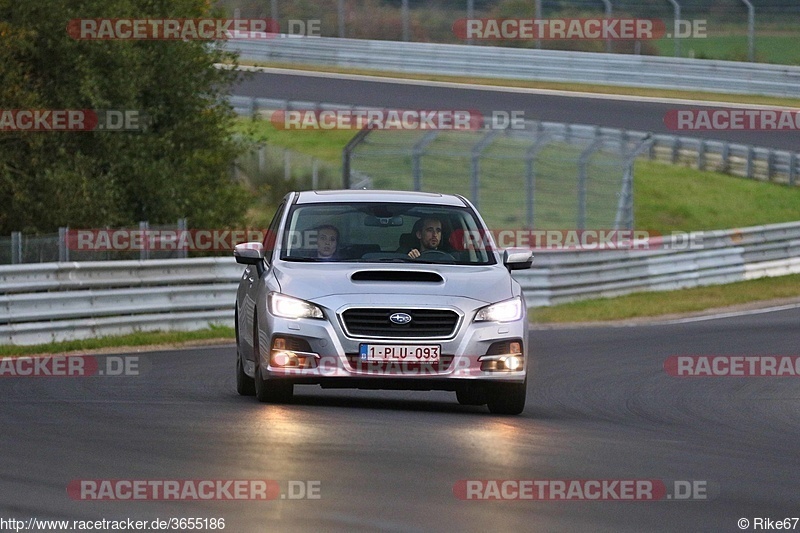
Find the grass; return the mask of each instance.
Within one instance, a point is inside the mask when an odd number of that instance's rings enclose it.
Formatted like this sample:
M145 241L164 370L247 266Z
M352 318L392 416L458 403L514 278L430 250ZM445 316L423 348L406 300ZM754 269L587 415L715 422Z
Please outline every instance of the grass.
M335 73L416 80L465 84L536 89L616 95L624 95L657 98L687 99L700 101L734 103L786 107L800 107L800 98L772 97L768 96L657 89L596 84L587 84L506 79L419 74L400 72L389 72L377 70L310 65L292 64L273 62L251 62L250 65L272 68L280 68L303 71Z
M748 43L747 34L742 35L723 35L709 36L705 38L693 38L683 39L681 43L681 56L686 57L739 61L748 61ZM796 45L798 35L756 35L755 42L756 61L788 65L800 65L800 50ZM674 41L670 39L661 39L653 42L662 56L674 56Z
M232 341L236 338L234 328L212 325L208 328L196 331L173 331L137 332L125 335L66 341L26 346L0 345L0 356L20 356L40 354L63 354L67 352L94 350L108 348L122 348L155 345L173 345L190 342L214 340L222 339Z
M800 297L800 274L746 281L729 284L685 289L673 291L637 293L613 298L605 298L589 300L532 309L528 312L530 320L535 323L554 323L608 321L645 317L654 317L667 314L696 312L714 308L781 298Z
M800 188L760 182L719 173L639 159L636 163L634 186L635 226L640 229L664 232L721 229L794 221L800 213ZM522 227L524 220L524 184L522 179L523 163L518 157L528 145L504 138L485 152L486 158L481 164L481 211L491 228ZM543 199L537 219L547 221L549 227L569 228L574 226L574 211L563 202L563 197L574 194L574 182L559 177L576 174L575 164L566 160L575 155L574 148L563 146L545 149L540 154L540 173L551 177L547 183L540 181ZM407 147L421 136L418 132L396 132L376 131L370 137L372 158L360 157L354 163L354 167L379 177L375 184L376 188L411 189L410 157L396 149L400 138ZM240 119L240 130L272 143L300 151L308 150L320 158L334 163L340 161L342 149L355 132L314 130L292 131L277 130L268 120ZM423 158L423 189L469 194L469 160L442 156ZM470 133L459 136L444 132L438 139L429 145L429 150L467 152L474 141ZM608 173L601 170L595 175L617 181L620 171L613 160L596 160L595 165L611 165ZM607 194L616 183L605 188L597 178L595 195ZM435 182L425 177L435 175ZM608 214L596 213L599 218Z

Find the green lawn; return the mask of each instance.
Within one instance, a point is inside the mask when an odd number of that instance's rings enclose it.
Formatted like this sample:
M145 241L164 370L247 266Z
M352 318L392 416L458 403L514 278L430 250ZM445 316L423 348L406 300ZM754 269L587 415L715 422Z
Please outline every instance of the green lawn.
M681 46L681 56L686 57L739 61L748 61L748 39L746 33L738 35L727 35L709 36L705 38L682 39ZM757 35L755 39L756 61L779 64L794 65L800 65L800 48L796 46L800 35ZM670 39L661 39L653 42L663 56L674 56L674 41Z
M723 285L693 288L674 291L636 293L619 297L594 299L547 307L536 308L529 311L529 318L536 323L554 323L607 321L645 317L651 317L676 313L687 313L739 304L783 298L800 297L800 274L779 277L765 278Z
M640 229L665 232L732 228L800 220L800 188L760 182L723 174L644 160L636 162L634 186L635 226ZM524 221L523 164L519 157L528 144L505 138L487 149L481 165L482 176L479 208L490 226L499 228L522 227ZM558 178L575 175L575 147L553 146L541 152L539 160L539 179L549 175L547 183L540 181L542 200L537 220L547 220L549 227L574 228L574 207L563 200L575 194L574 180ZM370 157L362 156L354 160L354 167L376 177L375 187L411 189L411 157L399 150L422 137L418 132L395 132L381 131L370 137ZM290 132L275 129L269 121L241 119L241 128L247 128L251 134L274 144L309 153L336 164L341 162L341 150L355 132L309 130ZM469 159L440 156L423 158L423 189L444 192L458 192L470 196ZM594 175L602 177L590 184L589 194L614 194L620 170L612 157L593 160ZM459 135L444 133L428 147L441 152L468 153L478 134Z

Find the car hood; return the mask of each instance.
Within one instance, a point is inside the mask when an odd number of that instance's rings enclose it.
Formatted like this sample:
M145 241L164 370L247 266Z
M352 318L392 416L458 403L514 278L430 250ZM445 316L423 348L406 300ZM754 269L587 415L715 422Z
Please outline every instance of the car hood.
M467 298L488 304L514 297L511 275L501 264L482 266L413 264L327 263L296 263L281 261L273 264L273 273L284 294L310 301L318 301L329 296L342 295L422 295L429 298Z

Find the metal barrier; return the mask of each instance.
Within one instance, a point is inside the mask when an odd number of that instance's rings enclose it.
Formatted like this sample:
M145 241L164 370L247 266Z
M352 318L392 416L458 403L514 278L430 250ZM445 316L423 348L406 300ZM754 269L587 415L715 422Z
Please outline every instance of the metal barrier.
M192 330L207 327L211 322L233 326L235 292L243 269L231 257L198 259L35 264L0 267L0 344L31 344L152 330ZM544 306L581 299L620 295L640 291L666 290L724 283L800 272L800 222L729 230L691 233L686 237L651 241L651 250L539 251L535 253L534 268L513 273L524 289L529 307Z
M240 53L240 58L247 62L302 64L437 75L596 84L636 87L789 97L800 97L800 67L727 61L651 56L527 49L500 47L313 37L315 38L234 39L227 41L226 49Z
M138 331L202 329L213 323L233 326L233 312L236 288L243 269L230 257L167 260L50 263L0 266L0 343L21 345L122 334Z

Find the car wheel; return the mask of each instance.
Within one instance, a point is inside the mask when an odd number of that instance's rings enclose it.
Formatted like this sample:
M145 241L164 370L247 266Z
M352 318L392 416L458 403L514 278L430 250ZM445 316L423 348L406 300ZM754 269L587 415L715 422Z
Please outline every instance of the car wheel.
M527 381L520 383L500 383L492 384L491 388L487 391L487 403L489 411L493 414L515 415L519 414L524 410L526 398Z
M260 402L271 403L286 403L292 400L293 393L293 384L287 381L267 380L264 379L260 368L260 359L261 361L258 333L258 322L257 319L254 325L254 341L253 345L256 363L254 379L256 397Z
M293 384L290 382L263 379L260 368L256 366L255 379L255 395L260 402L271 403L286 403L290 402L293 396Z
M236 363L236 385L238 394L244 396L251 396L255 395L255 383L254 379L246 375L243 369L241 358L237 350Z
M460 388L456 390L457 399L460 405L473 406L485 405L487 402L486 392L483 386L476 384L471 384L464 388Z

